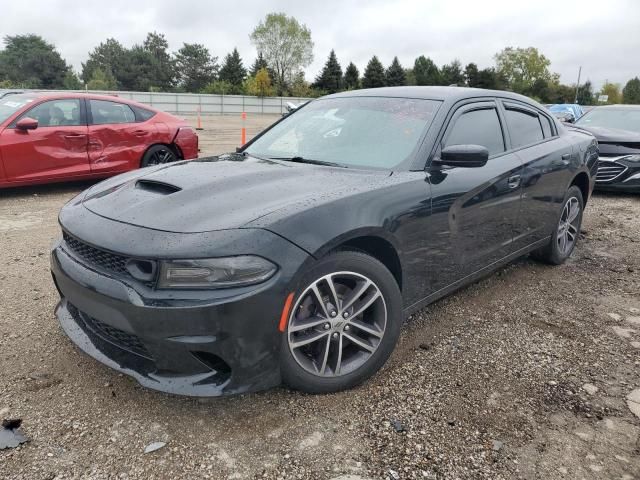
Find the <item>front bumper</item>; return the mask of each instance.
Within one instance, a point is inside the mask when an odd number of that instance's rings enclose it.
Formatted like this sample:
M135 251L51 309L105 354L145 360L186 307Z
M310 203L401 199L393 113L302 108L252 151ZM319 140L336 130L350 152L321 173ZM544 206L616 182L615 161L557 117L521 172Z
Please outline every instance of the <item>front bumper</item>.
M640 162L629 161L624 157L603 157L599 158L598 171L596 178L596 189L602 191L640 192Z
M80 349L107 366L133 377L143 386L173 394L200 396L215 396L261 390L281 384L278 359L280 341L278 329L278 320L295 271L309 257L303 251L281 238L264 231L264 235L272 245L268 250L279 250L279 258L271 258L283 267L268 281L259 285L234 289L177 292L156 290L151 286L94 269L75 255L62 239L54 246L51 256L51 267L53 278L62 298L55 311L63 330Z

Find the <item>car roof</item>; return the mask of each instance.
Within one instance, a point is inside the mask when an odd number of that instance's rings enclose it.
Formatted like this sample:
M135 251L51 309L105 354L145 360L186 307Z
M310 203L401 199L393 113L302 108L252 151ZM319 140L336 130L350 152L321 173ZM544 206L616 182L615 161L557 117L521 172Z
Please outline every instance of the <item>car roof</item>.
M158 111L155 109L147 105L125 98L121 97L114 93L113 95L105 94L97 94L81 92L69 92L47 91L31 91L27 92L20 92L19 95L35 99L45 99L51 97L60 99L69 98L81 98L111 101L117 101L119 102L137 106L149 110Z
M330 95L321 98L331 98L363 96L411 98L415 98L455 102L469 98L488 97L499 97L522 101L536 104L538 103L525 96L511 92L506 91L454 86L401 86L399 87L386 87L356 90L343 92Z

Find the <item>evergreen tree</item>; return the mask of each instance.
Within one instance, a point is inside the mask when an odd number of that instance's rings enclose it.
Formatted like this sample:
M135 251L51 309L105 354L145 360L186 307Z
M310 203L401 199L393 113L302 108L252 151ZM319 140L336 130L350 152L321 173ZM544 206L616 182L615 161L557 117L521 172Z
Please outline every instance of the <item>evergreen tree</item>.
M154 31L148 33L143 43L142 48L146 62L149 62L146 66L147 80L150 89L162 91L170 91L175 83L175 63L170 54L168 48L168 42L163 34Z
M77 74L71 69L69 69L66 74L63 83L64 89L69 90L78 90L82 88L82 85Z
M385 86L385 71L383 66L379 59L374 55L368 63L363 76L362 83L363 88L374 88L381 87Z
M334 51L332 48L327 61L324 67L316 79L313 86L328 93L336 93L342 89L342 69L338 61Z
M622 92L623 99L623 103L628 104L640 104L640 80L637 76L627 82Z
M114 90L117 88L117 84L116 80L110 70L103 70L99 67L96 67L93 71L92 77L87 83L87 89L92 90L101 90L103 91Z
M190 44L184 43L182 48L175 54L175 58L178 86L186 91L195 93L199 92L207 85L215 80L217 68L217 58L212 58L208 50L204 45L198 44Z
M388 68L385 73L385 82L387 86L399 86L406 85L406 77L405 72L403 68L400 64L398 59L396 55L393 60L391 64Z
M359 72L355 64L352 61L347 67L345 71L343 83L345 88L349 90L353 89L357 89L360 87L360 83Z
M294 76L288 91L289 96L298 97L309 97L314 96L313 90L310 84L306 80L303 71L298 71Z
M443 66L441 70L441 84L446 86L453 85L463 85L465 82L464 76L462 70L461 63L457 59L448 64Z
M478 82L477 87L479 88L501 90L505 90L507 86L507 81L505 77L493 68L486 68L479 71L478 74Z
M103 71L110 70L118 82L118 88L125 90L132 89L128 83L130 66L130 57L127 50L122 44L113 38L110 38L101 43L89 53L87 62L82 64L82 70L81 77L86 84L93 78L94 69L99 69Z
M90 52L87 62L83 64L82 77L87 84L92 78L94 70L98 68L104 73L110 70L117 83L117 88L123 90L150 91L170 91L174 85L176 76L175 63L168 50L168 43L164 35L150 31L142 45L135 45L128 50L115 39L108 39Z
M257 73L263 68L266 68L268 71L268 65L262 53L260 52L259 52L257 57L254 62L250 70L249 75L252 77L256 77Z
M578 87L578 93L577 98L578 104L583 105L592 105L595 101L594 97L593 88L589 79L584 84Z
M477 65L474 63L469 63L465 68L464 74L467 87L478 87L479 81L479 71Z
M440 82L440 74L438 68L431 59L421 55L415 59L413 71L415 79L416 85L438 85Z
M414 72L413 68L405 68L406 85L412 86L416 86L416 81Z
M0 80L4 80L22 88L62 88L69 70L68 66L53 45L45 41L42 37L31 34L4 37L5 49L0 51Z
M219 73L219 81L228 82L232 87L232 92L227 93L239 94L242 93L242 86L247 74L246 70L243 65L242 60L236 47L232 52L226 56L222 67Z

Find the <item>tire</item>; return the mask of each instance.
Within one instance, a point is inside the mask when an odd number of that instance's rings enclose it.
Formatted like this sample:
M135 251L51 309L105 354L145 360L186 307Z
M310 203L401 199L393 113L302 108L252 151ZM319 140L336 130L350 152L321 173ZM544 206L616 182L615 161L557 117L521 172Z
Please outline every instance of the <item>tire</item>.
M170 147L163 145L154 145L147 150L143 156L141 163L141 168L149 166L156 165L173 162L179 159L176 154Z
M554 265L559 265L565 262L569 258L577 243L580 232L581 225L584 207L584 202L581 191L577 186L573 185L568 190L563 201L563 206L557 221L549 243L545 246L533 252L531 256L542 262ZM575 215L572 213L575 205L579 209ZM574 219L570 222L566 222L567 215ZM562 240L563 236L569 243L563 245Z
M401 330L403 315L401 294L397 283L390 271L378 260L362 252L349 250L334 252L321 259L303 275L281 342L280 363L283 382L291 388L309 393L326 393L349 389L365 381L379 370L389 358L397 342ZM315 285L323 300L324 309L314 291ZM317 337L318 338L302 346L297 344ZM334 287L332 291L329 280Z

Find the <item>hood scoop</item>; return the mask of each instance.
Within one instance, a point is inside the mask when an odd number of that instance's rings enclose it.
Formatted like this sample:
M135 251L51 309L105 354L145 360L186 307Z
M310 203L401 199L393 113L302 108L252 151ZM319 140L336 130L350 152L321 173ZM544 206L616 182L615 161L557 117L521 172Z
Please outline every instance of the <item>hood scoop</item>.
M163 182L158 181L154 180L144 179L136 181L135 188L149 192L154 193L161 195L169 195L178 192L182 190L180 187Z

